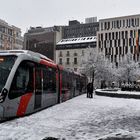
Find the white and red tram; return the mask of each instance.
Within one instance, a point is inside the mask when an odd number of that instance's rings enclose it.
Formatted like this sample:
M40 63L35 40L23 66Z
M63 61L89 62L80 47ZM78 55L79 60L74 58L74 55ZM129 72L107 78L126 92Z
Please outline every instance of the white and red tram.
M0 51L0 108L0 116L1 120L13 117L18 117L33 113L38 111L42 109L56 104L65 101L78 95L82 93L86 86L86 78L85 76L75 72L66 70L63 67L56 64L51 60L44 56L40 54L29 51L19 50L9 50L5 51Z

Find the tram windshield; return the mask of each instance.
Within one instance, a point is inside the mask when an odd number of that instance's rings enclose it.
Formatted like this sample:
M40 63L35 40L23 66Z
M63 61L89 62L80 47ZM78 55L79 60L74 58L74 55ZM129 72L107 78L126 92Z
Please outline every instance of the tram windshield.
M1 91L3 87L4 87L10 72L14 64L17 57L12 55L8 56L10 55L6 56L0 56L0 91Z

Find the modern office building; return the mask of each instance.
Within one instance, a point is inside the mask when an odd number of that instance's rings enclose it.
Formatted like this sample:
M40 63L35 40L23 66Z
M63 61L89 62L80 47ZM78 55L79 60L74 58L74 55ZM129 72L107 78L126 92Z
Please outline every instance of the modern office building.
M109 61L114 62L118 67L119 62L126 58L126 54L132 54L132 58L134 61L138 61L140 58L140 19L140 15L131 15L129 16L116 17L112 18L104 19L99 20L99 31L97 34L97 43L98 51L100 51L104 52L105 56L106 56L111 60Z
M98 30L99 32L99 21L98 23L96 18L88 18L87 20L86 18L86 23L80 23L79 21L75 20L69 21L69 25L68 26L64 26L63 29L63 34L62 38L66 39L69 38L85 37L92 36L96 36L97 32Z
M5 21L0 19L0 50L16 49L22 49L23 47L23 37L21 35L21 29L12 25L10 25L6 22Z
M24 38L24 49L30 50L36 52L40 53L55 61L56 57L55 53L56 47L56 43L62 39L62 28L59 26L55 26L53 27L49 27L45 28L41 27L32 27L27 31L29 32L25 33Z
M57 43L56 50L56 63L57 63L65 67L66 68L71 69L75 71L79 71L80 67L81 67L82 63L86 62L92 54L92 53L96 48L96 36L90 36L88 37L81 37L75 38L63 39Z

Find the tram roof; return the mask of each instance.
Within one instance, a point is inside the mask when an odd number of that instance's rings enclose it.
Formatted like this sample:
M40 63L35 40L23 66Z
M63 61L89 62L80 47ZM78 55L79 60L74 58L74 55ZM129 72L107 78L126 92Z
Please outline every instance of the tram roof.
M96 36L91 36L87 37L83 37L73 38L63 39L58 42L57 45L61 45L70 44L85 43L92 42L96 42L97 38L96 40Z
M54 61L43 55L39 53L28 50L0 50L0 54L10 54L17 55L17 56L22 54L26 54L31 56L38 57L38 58L47 60L51 62L55 62Z

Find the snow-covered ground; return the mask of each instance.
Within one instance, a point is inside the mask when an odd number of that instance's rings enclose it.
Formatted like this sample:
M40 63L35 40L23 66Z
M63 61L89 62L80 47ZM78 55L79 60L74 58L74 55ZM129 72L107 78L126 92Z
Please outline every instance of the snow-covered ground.
M95 95L93 99L87 98L85 94L60 104L54 106L29 116L22 118L17 119L0 124L0 140L41 140L46 137L53 137L61 139L70 140L104 140L108 138L108 140L119 140L116 138L120 138L120 140L127 140L125 139L134 140L132 139L140 140L140 100L134 99L129 99L115 98L99 96Z

